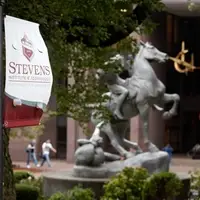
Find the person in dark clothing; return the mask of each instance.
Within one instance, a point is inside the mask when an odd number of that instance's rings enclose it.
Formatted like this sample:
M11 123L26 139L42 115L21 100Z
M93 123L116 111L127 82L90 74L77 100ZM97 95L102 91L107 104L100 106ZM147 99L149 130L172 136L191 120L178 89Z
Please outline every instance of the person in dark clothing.
M171 162L172 155L173 149L170 144L168 144L163 148L163 152L164 151L168 153L170 162Z
M34 162L35 166L39 167L37 166L39 166L38 163L36 156L35 148L36 142L35 140L32 140L28 145L26 149L27 157L27 168L30 168L30 161L32 160Z

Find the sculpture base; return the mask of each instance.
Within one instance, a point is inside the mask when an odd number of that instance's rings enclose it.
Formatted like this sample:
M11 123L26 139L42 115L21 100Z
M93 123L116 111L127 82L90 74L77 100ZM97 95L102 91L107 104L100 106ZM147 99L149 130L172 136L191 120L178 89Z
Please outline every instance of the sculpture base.
M73 176L77 177L88 178L108 178L120 172L126 167L142 167L147 169L150 174L165 171L169 171L169 157L167 153L162 151L158 151L160 152L153 152L155 153L148 152L139 154L128 159L124 160L115 161L106 163L98 167L75 166L74 165L73 172Z
M110 177L108 175L108 169L103 165L99 167L91 167L81 166L77 166L75 165L72 172L74 172L71 174L75 177L88 178L106 178Z
M43 178L43 189L44 195L45 197L49 197L55 193L59 191L60 192L65 192L75 187L80 185L84 188L89 188L93 190L97 199L98 200L102 196L103 192L103 185L110 179L94 178L85 178L75 177L72 175L72 171L68 171L64 172L63 171L61 172L52 172L44 173Z
M110 179L96 178L83 178L75 177L72 175L72 171L68 171L64 172L63 171L59 172L52 172L44 173L43 178L44 182L43 185L43 189L45 197L49 197L55 193L59 191L62 192L66 192L66 191L71 189L75 186L81 185L84 188L91 188L94 192L96 196L96 199L99 200L100 198L103 194L103 185ZM180 195L180 196L175 199L175 200L179 200L188 199L187 196L189 192L190 188L190 178L188 174L184 173L180 174L177 174L182 181L184 186Z

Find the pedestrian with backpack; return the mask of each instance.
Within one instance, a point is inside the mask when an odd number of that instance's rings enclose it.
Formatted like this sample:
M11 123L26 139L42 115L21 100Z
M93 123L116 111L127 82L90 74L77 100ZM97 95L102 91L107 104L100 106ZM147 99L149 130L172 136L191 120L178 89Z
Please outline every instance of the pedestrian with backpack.
M27 157L27 168L30 168L30 161L33 161L35 165L35 166L39 167L38 162L36 156L35 145L36 147L36 141L34 140L32 140L28 145L26 149Z

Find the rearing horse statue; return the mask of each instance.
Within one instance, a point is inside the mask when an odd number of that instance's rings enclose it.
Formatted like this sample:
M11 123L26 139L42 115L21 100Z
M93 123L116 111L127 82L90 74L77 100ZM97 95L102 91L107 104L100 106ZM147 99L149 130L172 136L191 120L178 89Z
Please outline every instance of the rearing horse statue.
M95 111L93 113L91 120L96 127L96 128L90 140L94 140L99 137L100 131L106 133L110 140L112 145L122 156L129 157L130 155L125 149L120 141L124 144L128 144L135 148L136 150L141 151L140 147L135 143L125 140L121 134L121 141L113 127L117 128L118 124L124 122L128 124L128 120L135 116L139 115L142 121L143 129L143 134L144 142L147 146L149 151L152 152L158 151L158 149L149 139L148 133L149 125L148 119L149 119L150 108L154 108L160 111L164 111L163 107L165 103L173 102L173 106L170 110L163 113L163 118L169 118L177 114L177 110L180 99L178 94L169 94L165 93L165 87L163 83L158 79L149 61L155 60L161 63L168 60L168 55L160 51L148 42L146 43L140 41L139 50L136 56L134 57L130 54L128 60L126 56L118 54L110 59L110 62L120 62L125 69L128 70L131 77L124 80L117 76L117 84L118 84L124 87L129 91L128 98L126 98L121 108L121 112L124 119L122 120L114 120L115 122L111 120L108 122L103 122L98 115L94 115ZM108 96L110 96L110 100L106 101L104 104L105 107L110 110L114 117L114 111L116 107L117 94L107 93ZM129 62L132 60L133 58L133 62Z

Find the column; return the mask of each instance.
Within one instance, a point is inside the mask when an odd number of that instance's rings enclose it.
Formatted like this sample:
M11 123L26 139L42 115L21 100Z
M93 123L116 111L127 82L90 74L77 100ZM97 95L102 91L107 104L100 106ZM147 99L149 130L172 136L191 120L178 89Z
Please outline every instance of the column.
M141 126L141 122L139 116L137 116L133 118L130 121L130 140L134 142L136 142L141 146L139 147L143 147L143 138Z
M67 162L71 163L74 162L74 155L76 148L77 133L78 129L78 125L76 121L71 118L67 118L66 121L67 119L67 147L66 158Z

